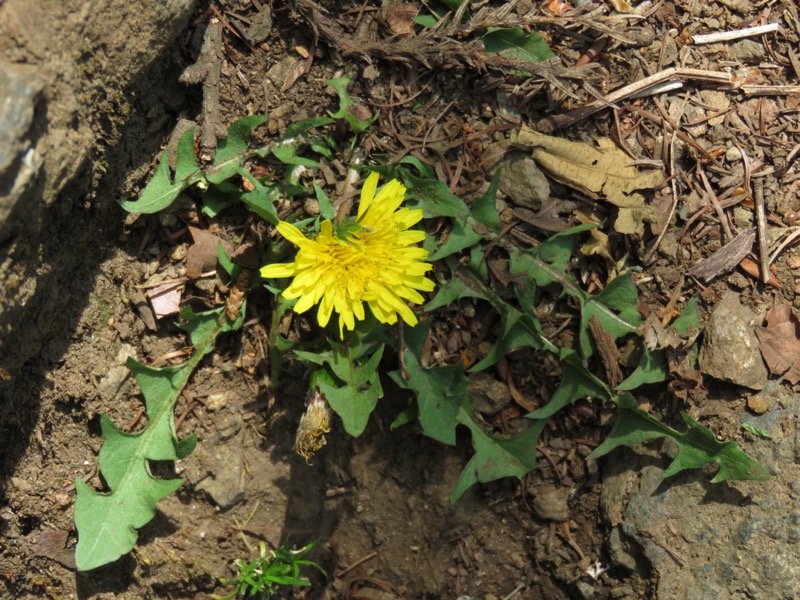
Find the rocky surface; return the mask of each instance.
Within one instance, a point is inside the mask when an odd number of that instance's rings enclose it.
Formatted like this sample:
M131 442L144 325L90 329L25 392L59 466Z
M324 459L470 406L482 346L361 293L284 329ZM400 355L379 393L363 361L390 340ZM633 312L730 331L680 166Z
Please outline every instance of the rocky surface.
M128 2L108 0L84 4L81 10L50 1L32 11L29 1L9 0L0 6L0 364L13 371L40 351L58 312L58 301L70 287L53 268L54 243L65 245L82 237L68 234L71 219L78 230L82 216L71 211L91 207L89 193L103 175L109 179L106 192L123 181L131 165L117 163L111 149L114 144L131 144L120 135L129 120L144 124L134 97L151 86L145 79L146 71L185 26L196 0L171 0L151 6L147 11L131 11ZM107 212L114 198L104 197L98 210ZM164 112L163 104L148 116L151 120ZM149 161L155 148L148 148L141 158ZM98 214L89 219L97 227ZM150 145L159 138L150 136Z
M767 482L730 482L711 484L709 472L685 472L667 480L661 476L669 459L656 447L619 453L607 462L600 505L613 529L608 541L609 554L617 567L629 570L653 570L657 583L655 598L795 598L800 577L800 470L795 454L800 438L800 398L774 382L769 382L759 397L768 396L773 409L762 415L740 413L737 421L758 427L773 439L751 439L744 449L771 471L772 479Z

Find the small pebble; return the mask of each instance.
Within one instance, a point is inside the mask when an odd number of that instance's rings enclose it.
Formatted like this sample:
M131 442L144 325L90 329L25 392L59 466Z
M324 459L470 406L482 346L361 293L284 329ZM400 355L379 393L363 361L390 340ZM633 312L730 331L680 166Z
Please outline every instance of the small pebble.
M762 393L750 396L747 401L748 408L757 414L762 414L770 410L774 403L773 398L768 394Z

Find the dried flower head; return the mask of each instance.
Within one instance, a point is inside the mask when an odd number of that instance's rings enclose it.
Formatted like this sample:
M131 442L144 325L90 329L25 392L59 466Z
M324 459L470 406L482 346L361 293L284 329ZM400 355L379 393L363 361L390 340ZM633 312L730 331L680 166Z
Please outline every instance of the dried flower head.
M313 456L318 451L325 445L326 441L324 434L330 432L330 425L331 411L325 399L318 390L314 390L310 395L306 405L306 410L302 417L297 431L294 450L308 462Z

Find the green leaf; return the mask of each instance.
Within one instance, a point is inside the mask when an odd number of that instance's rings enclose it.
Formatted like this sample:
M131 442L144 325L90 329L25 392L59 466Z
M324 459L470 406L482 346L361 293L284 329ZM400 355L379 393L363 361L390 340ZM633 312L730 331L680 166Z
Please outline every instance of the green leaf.
M544 420L535 422L521 434L511 439L503 439L485 432L474 419L471 403L469 402L459 408L458 422L467 426L472 434L472 443L475 453L463 470L452 492L451 501L456 502L470 486L478 482L484 483L507 477L516 477L520 479L537 467L536 453L537 441L546 423Z
M533 251L525 251L515 248L511 248L509 270L511 274L523 274L528 276L530 280L543 287L555 283L560 284L569 294L581 299L589 296L574 284L574 278L565 274L572 256L572 252L575 244L575 236L596 227L593 223L576 227L553 235Z
M501 361L508 353L521 348L534 348L539 349L542 347L541 340L541 336L530 332L529 328L523 323L519 321L515 321L509 325L506 323L507 319L507 314L503 314L503 334L495 343L491 350L479 361L470 368L471 373L485 370Z
M272 152L273 156L285 164L290 165L298 165L310 168L318 168L321 164L316 160L301 156L297 154L299 148L297 144L277 145Z
M137 539L137 530L153 517L157 502L175 491L181 484L181 479L161 480L151 476L149 466L150 460L175 460L187 457L197 444L194 435L179 441L175 432L173 407L197 364L212 348L217 335L236 326L225 318L224 307L207 313L195 314L185 310L182 315L193 319L182 326L190 333L195 352L185 365L156 369L129 359L127 365L134 375L145 401L147 425L143 431L133 434L121 432L105 414L101 419L101 428L105 439L99 455L100 470L110 489L110 493L99 493L80 480L76 480L75 522L79 535L75 560L80 571L90 570L114 561L132 549Z
M419 419L424 434L443 443L451 445L456 441L455 431L458 423L470 428L475 453L461 474L451 497L454 502L475 482L486 482L509 476L522 477L536 466L536 442L544 424L536 422L521 435L512 439L503 439L485 432L475 420L471 402L467 390L467 379L461 364L427 368L420 364L418 358L429 332L430 320L407 331L404 361L409 377L406 381L398 370L389 374L399 386L415 392ZM406 422L414 410L408 408L395 423Z
M455 445L455 433L456 417L459 404L466 399L467 381L462 365L452 365L429 368L423 368L411 354L406 353L406 365L409 375L409 381L405 382L396 371L389 374L397 384L414 390L417 398L418 418L424 434L429 437L447 445Z
M178 146L175 176L174 181L170 175L169 157L168 152L162 153L156 173L147 185L140 198L136 201L120 201L121 206L127 211L144 214L152 214L168 208L178 197L180 193L202 179L202 172L197 162L194 152L194 129L185 132L181 138Z
M537 32L526 33L520 29L494 28L490 27L485 35L481 38L487 52L498 52L509 58L535 63L551 59L555 57L544 39Z
M242 169L243 175L252 185L253 189L240 195L241 201L253 212L261 218L270 223L276 226L279 221L279 217L275 208L275 202L280 199L281 194L279 190L274 186L267 187Z
M439 286L434 298L424 306L424 312L431 312L436 309L450 304L460 299L472 297L484 300L488 300L487 296L473 286L470 286L464 278L458 277L454 277L448 282Z
M581 313L580 344L582 354L586 359L593 354L593 344L588 323L592 317L596 317L605 332L609 334L616 340L623 336L636 331L643 321L636 307L638 292L629 273L615 278L600 293L585 299Z
M564 363L561 381L559 386L545 405L527 415L528 418L536 420L545 420L564 408L583 398L596 398L604 401L608 399L607 390L600 386L591 378L587 376L580 370Z
M267 118L262 115L251 115L238 120L231 125L225 139L219 141L213 162L206 167L206 179L213 184L219 184L237 174L242 174L244 161L253 153L249 149L250 132L253 128L266 122Z
M400 387L413 390L417 398L418 416L424 434L444 444L454 445L456 440L455 436L456 418L459 405L468 401L467 390L467 380L462 364L425 368L418 360L429 332L431 321L427 321L407 330L405 335L406 349L404 354L405 366L408 372L409 379L405 380L399 371L390 372L390 376Z
M480 242L483 236L477 233L468 225L459 219L455 219L447 239L436 251L432 253L428 260L432 262L446 257L459 252Z
M684 413L680 413L689 429L686 433L679 433L638 407L636 401L628 392L618 398L618 409L615 423L606 440L591 453L589 459L596 459L623 445L632 446L655 438L669 437L678 444L678 453L664 473L665 478L687 469L698 468L710 463L719 464L719 469L712 481L714 483L730 480L765 480L770 478L769 472L759 463L744 453L738 445L731 441L719 442L709 430Z
M332 221L336 215L334 205L321 187L314 181L314 187L316 198L319 204L320 210L320 217L323 219Z
M403 182L408 189L407 196L408 200L416 200L423 213L425 218L449 217L462 218L469 216L469 209L465 203L451 192L447 185L441 182L414 176L406 170L401 170Z
M284 139L288 140L306 134L313 129L326 126L335 123L333 119L326 117L317 117L296 122L289 125L286 129L284 135Z
M500 224L500 216L496 204L497 192L499 185L501 171L499 168L495 173L488 189L484 195L474 200L470 207L471 214L473 218L487 227L492 230L497 230Z
M679 335L686 335L693 329L699 329L701 324L698 307L699 296L694 296L689 301L681 312L679 316L673 321L671 325Z
M333 352L317 355L325 365L326 368L316 370L312 376L312 384L317 386L328 402L332 410L339 415L348 434L354 437L361 435L366 427L369 417L383 394L378 371L378 367L385 347L381 344L369 355L368 346L357 343L352 345L335 344ZM303 352L297 355L304 356Z
M501 326L501 333L492 348L483 359L471 367L470 372L476 372L484 370L495 364L505 357L509 352L526 347L537 349L543 349L542 337L539 331L539 323L531 320L528 316L506 305L500 312L502 321Z
M218 246L218 263L220 267L231 280L235 278L234 271L237 267L232 261L225 250L221 240Z
M438 23L438 19L432 15L422 15L413 18L412 21L416 24L420 25L426 28L433 28Z
M188 378L186 367L158 369L151 369L129 358L128 366L134 374L145 398L148 424L143 432L130 435L117 429L105 414L101 419L101 428L105 440L99 456L99 465L104 478L111 490L111 494L100 494L77 478L76 485L75 523L79 533L79 540L76 552L76 562L79 570L89 570L114 561L131 550L137 539L137 529L154 517L156 503L176 490L182 484L181 480L161 480L151 477L148 460L176 460L185 456L194 448L195 440L192 436L180 443L175 435L172 407L174 403L174 388L180 390Z
M643 352L638 367L616 388L620 391L630 391L644 385L663 382L667 380L669 376L668 365L664 350L651 350L643 345Z
M742 429L756 436L769 440L773 439L771 435L767 431L762 428L753 425L749 423L743 423L741 426Z
M327 81L328 85L334 88L338 95L340 103L339 110L335 113L329 111L330 116L339 119L345 119L350 126L353 132L357 135L366 131L377 119L380 113L376 113L371 119L362 121L357 118L350 109L357 104L352 100L347 91L350 80L349 76L344 76Z
M237 202L242 192L240 188L228 182L224 182L218 185L209 185L208 189L201 195L202 209L203 213L210 218L214 218L223 210L231 206Z

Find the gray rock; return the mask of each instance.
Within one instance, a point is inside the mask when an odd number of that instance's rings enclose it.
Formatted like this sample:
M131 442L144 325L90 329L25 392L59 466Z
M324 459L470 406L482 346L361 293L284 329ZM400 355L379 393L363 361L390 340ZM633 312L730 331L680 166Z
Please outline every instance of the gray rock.
M38 135L34 126L34 112L41 99L45 81L38 76L32 68L19 65L0 64L0 245L6 240L11 230L20 228L24 219L14 218L15 209L20 200L32 191L38 174L42 165L42 157L35 147L35 142Z
M532 495L531 501L533 509L539 518L559 522L563 522L568 520L570 515L568 506L569 490L565 488L548 485L532 487L527 491Z
M249 41L254 44L258 44L264 41L271 33L273 26L273 21L272 10L270 6L264 6L254 17L246 31L246 36Z
M717 379L757 390L762 389L766 383L768 374L760 353L758 341L754 332L754 325L760 320L753 312L740 304L738 295L734 292L727 292L714 308L704 333L704 338L699 359L701 372Z
M763 60L766 56L766 52L761 42L757 42L749 39L745 39L731 44L728 49L729 53L731 59L747 64L757 64Z
M201 463L209 475L196 485L196 489L206 492L215 504L222 510L228 510L243 500L245 496L245 485L242 437L243 418L239 412L224 412L215 414L215 423L216 431L196 453L195 460Z
M546 177L531 156L521 151L514 151L508 153L499 164L502 169L499 185L500 190L510 198L516 205L537 210L541 207L542 203L550 197L550 185Z
M618 522L617 532L608 539L607 548L613 564L641 572L651 572L658 586L653 598L797 598L797 583L800 579L800 511L797 493L791 486L800 476L800 466L795 451L800 434L800 397L780 386L767 387L778 408L759 416L742 414L739 422L749 422L773 436L773 440L755 439L744 446L745 451L768 468L774 478L765 482L730 482L711 484L709 471L686 471L666 480L661 476L670 459L658 448L639 447L611 456L606 463L600 505L609 520Z
M214 473L197 484L196 489L206 492L214 503L222 510L228 510L243 500L245 496L245 489L243 467L243 452L241 446L237 444L221 444L216 447L209 465Z
M501 410L513 400L507 385L497 380L485 373L480 372L474 374L470 377L467 390L475 411L485 414L495 414Z
M186 25L197 0L169 0L148 6L147 10L133 10L125 0L99 0L89 3L49 3L34 7L26 0L6 0L0 6L0 212L0 364L13 372L35 356L44 357L43 351L49 342L54 360L61 353L54 332L68 325L60 317L65 298L75 307L82 302L82 276L76 276L70 262L90 263L100 253L82 250L89 231L96 230L100 216L108 217L114 206L112 190L126 177L132 156L122 161L127 148L146 149L148 137L134 134L122 137L126 121L141 119L149 125L156 119L131 109L135 104L152 105L156 117L164 114L156 94L134 94L146 88L149 68ZM104 172L108 178L100 185Z

